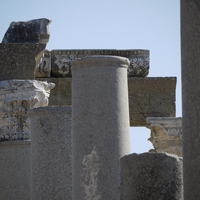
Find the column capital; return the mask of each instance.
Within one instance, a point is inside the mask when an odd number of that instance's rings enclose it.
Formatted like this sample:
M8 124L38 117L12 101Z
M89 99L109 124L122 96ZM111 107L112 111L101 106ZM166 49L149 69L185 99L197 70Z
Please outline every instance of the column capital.
M151 131L151 137L147 140L151 141L154 147L156 152L164 152L168 153L175 154L182 157L182 119L180 116L179 118L173 117L148 117L146 118L147 124L147 129L148 127Z
M48 98L51 90L56 84L39 81L33 80L9 80L5 81L0 81L0 141L21 140L30 140L30 132L29 128L30 124L28 117L28 111L32 108L47 106L48 104Z

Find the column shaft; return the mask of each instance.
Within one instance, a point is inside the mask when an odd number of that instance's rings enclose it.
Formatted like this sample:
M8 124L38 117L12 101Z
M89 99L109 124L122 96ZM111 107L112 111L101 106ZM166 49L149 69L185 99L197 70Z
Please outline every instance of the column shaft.
M199 79L200 71L200 1L196 0L181 0L181 45L182 67L182 98L183 120L183 159L184 191L184 199L189 200L187 199L194 200L200 198L200 116L200 77Z
M78 200L87 199L96 200L113 199L117 200L120 199L120 171L119 158L130 152L129 139L129 116L128 99L127 76L127 69L129 62L126 58L110 56L93 56L76 60L72 69L72 119L73 141L73 157L74 199Z
M182 159L176 156L169 155L164 153L146 153L142 154L132 154L125 156L121 159L121 200L140 200L138 199L147 200L156 200L160 199L165 200L182 200L183 198L182 170Z
M56 107L46 107L33 109L30 111L31 131L31 164L32 168L31 181L31 190L32 200L39 200L50 199L59 200L63 199L72 200L72 175L71 162L72 158L71 133L71 107L64 106Z

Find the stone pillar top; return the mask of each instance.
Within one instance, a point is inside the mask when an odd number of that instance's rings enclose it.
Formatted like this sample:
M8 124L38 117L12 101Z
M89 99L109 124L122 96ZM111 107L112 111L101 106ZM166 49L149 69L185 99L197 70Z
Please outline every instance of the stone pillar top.
M104 66L116 66L128 68L129 64L130 66L130 62L127 58L116 56L88 56L90 57L85 57L76 59L73 64L73 69L81 68L85 66L87 67L96 65L95 66L95 67Z

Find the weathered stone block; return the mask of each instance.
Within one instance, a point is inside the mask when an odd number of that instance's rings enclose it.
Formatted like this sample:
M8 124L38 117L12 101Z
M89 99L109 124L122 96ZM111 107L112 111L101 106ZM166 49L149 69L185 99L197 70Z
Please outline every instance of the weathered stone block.
M40 63L42 56L43 58L43 53L45 49L46 44L0 44L0 69L1 67L0 74L0 80L21 79L33 79L35 78L35 74L36 66Z
M121 200L179 200L183 200L183 188L182 165L182 159L176 156L169 155L164 153L146 153L142 154L133 154L125 156L120 160L121 162Z
M146 117L175 117L175 97L176 81L176 77L163 77L153 78L151 77L145 78L129 77L128 80L129 105L130 119L130 126L145 126L147 125L146 121ZM62 78L37 78L37 80L41 80L51 82L56 84L55 88L51 92L49 100L49 105L71 105L71 77L64 77Z
M175 97L176 81L176 77L159 77L155 78L151 77L147 78L136 78L130 77L128 80L129 99L130 121L131 126L146 126L146 117L175 117Z
M41 43L45 44L48 42L50 34L49 33L49 25L51 21L51 20L43 18L39 19L36 19L24 22L20 21L21 22L11 22L11 23L3 38L2 43Z
M112 56L119 56L128 58L130 62L130 66L128 68L128 76L141 77L145 77L148 75L149 69L149 50L117 50L113 49L109 50L102 49L98 50L90 50L87 49L83 50L53 50L51 51L52 61L52 76L57 77L71 77L71 68L72 62L78 58L81 58L91 56L99 56L103 55Z

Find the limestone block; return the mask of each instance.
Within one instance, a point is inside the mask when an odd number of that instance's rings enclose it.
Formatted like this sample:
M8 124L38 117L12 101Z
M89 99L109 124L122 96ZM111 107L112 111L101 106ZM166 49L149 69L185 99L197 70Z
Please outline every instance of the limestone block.
M46 50L44 53L44 57L42 58L41 63L37 66L36 67L36 72L35 77L50 77L51 75L51 54L50 52Z
M176 156L169 155L164 153L145 153L143 154L133 154L125 156L121 159L121 200L179 200L183 200L183 188L182 165L182 159Z
M175 117L175 101L176 77L158 77L140 78L130 77L128 80L129 99L130 121L130 126L146 126L146 117Z
M175 99L176 77L161 77L155 78L149 77L145 78L129 77L128 80L129 105L130 117L130 126L146 126L146 117L175 117ZM56 84L55 88L51 92L49 100L49 105L71 105L71 77L55 78L37 78L37 80L52 82Z
M0 80L21 79L35 79L35 74L36 66L38 66L41 61L42 56L43 58L43 53L45 49L46 44L13 44L10 43L6 44L0 44L0 68L1 66L0 75Z
M3 38L2 43L41 43L46 44L49 40L49 35L50 37L49 30L49 25L51 21L51 20L43 18L39 19L36 19L24 22L20 21L21 22L11 22L11 23Z
M30 122L27 115L28 110L32 108L47 106L48 104L48 99L50 91L55 85L52 83L42 82L34 80L10 80L6 81L0 81L0 141L15 140L26 140L30 139Z
M57 77L71 77L71 70L72 62L78 58L81 58L89 56L101 55L118 56L124 57L128 58L130 62L130 66L128 68L128 76L145 77L148 75L149 69L149 50L117 50L113 49L109 50L102 49L96 50L92 50L87 49L83 50L53 50L51 51L52 59L52 76Z
M35 108L30 111L29 115L31 123L31 164L32 168L31 185L31 194L32 200L72 200L72 145L71 122L71 107L67 106L61 106L49 107L45 107Z
M30 175L30 141L8 141L6 142L0 142L0 169L1 173L0 174L0 199L3 200L31 200Z
M156 152L164 152L177 155L178 156L182 157L182 118L168 117L147 117L147 126L151 131L151 136L149 139L152 143L154 147Z

